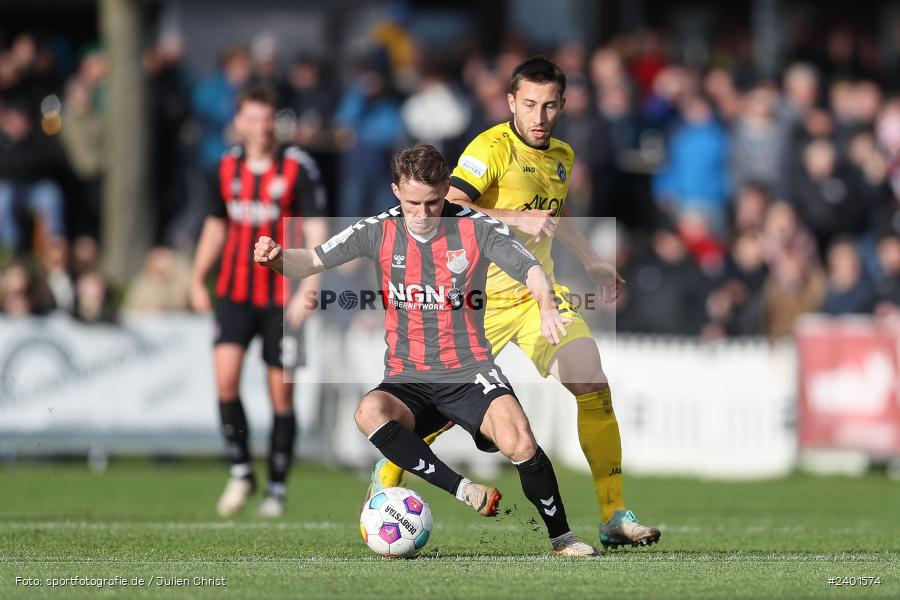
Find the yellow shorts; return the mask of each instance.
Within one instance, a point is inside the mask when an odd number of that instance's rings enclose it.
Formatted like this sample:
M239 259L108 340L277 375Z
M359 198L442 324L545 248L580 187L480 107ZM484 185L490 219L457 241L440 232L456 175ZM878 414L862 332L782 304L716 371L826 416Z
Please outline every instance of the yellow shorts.
M555 283L554 290L560 315L573 319L571 324L566 324L567 335L557 345L553 345L543 337L540 327L541 323L538 305L535 300L530 298L518 306L493 310L488 306L484 320L486 336L491 345L494 356L498 355L509 342L514 343L530 358L542 377L547 377L550 364L556 352L567 343L580 338L594 339L590 330L583 318L569 302L569 288Z

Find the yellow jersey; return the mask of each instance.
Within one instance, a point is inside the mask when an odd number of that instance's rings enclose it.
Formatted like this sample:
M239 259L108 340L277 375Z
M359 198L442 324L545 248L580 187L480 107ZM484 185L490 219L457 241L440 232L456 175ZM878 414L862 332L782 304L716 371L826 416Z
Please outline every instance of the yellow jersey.
M570 175L574 160L574 152L568 144L552 137L547 145L533 148L523 140L509 121L495 126L478 135L466 148L452 174L450 184L467 194L473 203L488 209L529 210L553 210L552 215L558 219L566 203ZM521 304L531 298L527 288L491 263L488 271L487 286L488 310L505 308ZM535 256L553 281L552 238L546 238L535 244L534 237L517 233L521 241Z

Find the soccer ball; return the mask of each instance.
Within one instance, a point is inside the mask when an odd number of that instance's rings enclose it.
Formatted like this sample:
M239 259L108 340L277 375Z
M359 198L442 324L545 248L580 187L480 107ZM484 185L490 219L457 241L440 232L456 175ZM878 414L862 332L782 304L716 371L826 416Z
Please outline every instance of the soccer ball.
M429 506L419 494L406 488L393 487L384 489L376 494L363 506L360 518L360 531L363 539L370 548L379 555L390 558L409 557L417 553L428 541L433 524L432 514Z

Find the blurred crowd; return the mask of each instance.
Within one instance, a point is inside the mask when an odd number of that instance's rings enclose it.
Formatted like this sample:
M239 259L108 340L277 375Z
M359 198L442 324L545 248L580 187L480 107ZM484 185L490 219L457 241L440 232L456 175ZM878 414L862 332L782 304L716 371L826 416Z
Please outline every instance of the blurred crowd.
M216 72L202 77L185 67L183 39L177 32L165 32L144 54L152 138L150 156L157 245L148 255L142 274L124 285L105 280L102 269L101 199L107 160L104 133L107 58L99 45L73 50L58 41L21 33L0 48L0 312L11 316L65 310L86 321L114 321L118 311L188 310L188 260L207 206L205 176L236 138L231 123L236 95L249 84L267 81L281 96L276 122L279 139L308 148L325 172L332 215L365 216L394 203L387 166L392 151L418 140L436 144L453 164L467 143L482 130L509 118L505 87L513 67L534 52L546 53L567 73L566 108L555 135L573 146L577 160L570 178L569 204L577 216L617 217L617 265L627 284L617 307L618 331L704 336L789 335L796 317L806 313L895 315L900 304L900 101L892 75L862 38L845 29L833 29L813 47L788 48L777 76L758 75L745 48L724 44L703 64L684 60L663 32L645 31L615 37L596 49L573 43L538 49L513 35L492 55L469 43L437 52L410 33L408 13L395 10L371 28L368 51L348 65L330 64L324 55L283 56L277 36L264 31L242 45L223 47Z

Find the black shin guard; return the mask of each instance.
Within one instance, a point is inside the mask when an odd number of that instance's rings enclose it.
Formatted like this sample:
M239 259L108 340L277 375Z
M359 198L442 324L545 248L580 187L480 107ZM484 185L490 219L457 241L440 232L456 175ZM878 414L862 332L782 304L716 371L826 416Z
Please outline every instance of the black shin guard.
M538 448L536 454L530 459L516 465L520 477L522 488L526 497L534 504L545 524L550 538L555 538L566 533L570 530L552 464L541 448Z
M240 397L228 402L219 402L220 414L222 429L226 444L226 454L233 465L244 464L249 464L251 460L248 445L248 426Z
M293 458L297 429L295 414L292 412L284 415L274 415L270 443L268 462L268 471L270 483L276 484L285 482Z
M389 421L369 437L371 442L386 458L409 472L419 476L434 485L454 495L462 477L437 458L428 445L418 436L412 432L405 429L396 421Z

